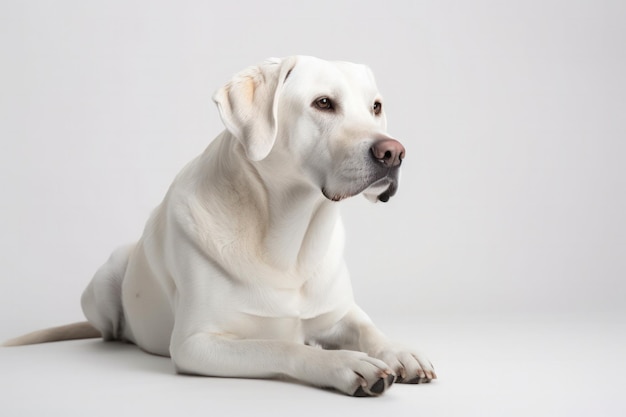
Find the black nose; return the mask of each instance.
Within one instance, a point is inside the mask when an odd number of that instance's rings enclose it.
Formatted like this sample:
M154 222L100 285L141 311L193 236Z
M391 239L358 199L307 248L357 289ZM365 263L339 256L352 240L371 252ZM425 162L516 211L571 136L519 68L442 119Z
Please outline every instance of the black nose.
M401 143L393 139L388 138L379 140L373 144L370 150L373 157L385 166L390 168L399 166L404 158L405 156L405 149Z

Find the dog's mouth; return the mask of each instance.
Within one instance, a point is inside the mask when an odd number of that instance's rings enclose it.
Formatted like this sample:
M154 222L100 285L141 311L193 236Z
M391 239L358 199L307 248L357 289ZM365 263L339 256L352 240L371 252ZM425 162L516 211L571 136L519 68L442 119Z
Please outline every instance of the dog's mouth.
M380 201L385 203L389 201L390 198L396 194L398 187L398 181L397 176L387 176L371 184L367 189L363 191L363 194L369 201L374 202Z
M374 202L380 201L383 202L388 202L392 196L396 194L399 185L398 170L390 170L385 176L367 182L354 190L339 193L333 192L327 188L323 187L322 190L323 195L328 199L332 201L339 201L362 193L369 201Z

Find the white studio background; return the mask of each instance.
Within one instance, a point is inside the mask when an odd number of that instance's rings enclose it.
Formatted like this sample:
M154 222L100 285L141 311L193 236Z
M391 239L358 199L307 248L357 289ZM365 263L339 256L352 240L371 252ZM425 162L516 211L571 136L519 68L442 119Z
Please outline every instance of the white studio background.
M262 2L60 1L3 1L0 5L0 312L4 318L0 337L82 319L78 298L95 270L117 245L137 239L152 208L158 204L178 170L202 150L223 128L209 96L232 74L267 57L301 54L366 63L372 67L384 96L390 133L405 143L407 153L399 195L389 203L372 205L360 197L343 204L348 237L347 253L358 301L374 317L388 313L410 318L419 315L596 312L623 314L626 291L626 76L626 3L619 1L266 1Z

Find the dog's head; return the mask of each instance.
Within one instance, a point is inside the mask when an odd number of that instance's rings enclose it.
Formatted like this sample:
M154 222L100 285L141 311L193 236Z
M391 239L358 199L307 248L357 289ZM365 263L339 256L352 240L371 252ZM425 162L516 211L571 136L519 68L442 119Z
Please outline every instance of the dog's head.
M405 155L405 149L399 142L386 134L386 121L382 99L378 92L372 72L366 66L343 62L328 62L316 58L299 56L282 59L273 59L239 73L213 96L227 129L241 142L248 159L262 164L270 159L274 166L278 164L291 167L291 171L304 178L330 200L337 201L361 193L373 201L388 201L398 189L400 166Z

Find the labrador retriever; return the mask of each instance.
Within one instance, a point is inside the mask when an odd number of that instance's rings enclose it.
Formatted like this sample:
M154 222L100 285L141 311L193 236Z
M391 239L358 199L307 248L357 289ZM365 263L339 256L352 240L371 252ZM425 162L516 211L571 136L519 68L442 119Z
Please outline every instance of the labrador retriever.
M149 353L171 357L178 373L212 376L259 378L286 377L320 387L329 387L353 396L380 396L393 382L412 383L429 382L437 376L425 356L390 342L355 303L343 254L344 234L337 201L362 193L371 200L386 202L397 192L400 168L406 152L402 144L387 134L384 107L372 73L368 67L345 62L330 62L311 57L300 56L269 60L240 72L213 96L226 128L199 157L189 163L175 179L161 204L153 212L138 243L117 249L95 275L82 296L82 307L88 322L36 332L6 343L12 345L91 337L130 341Z

